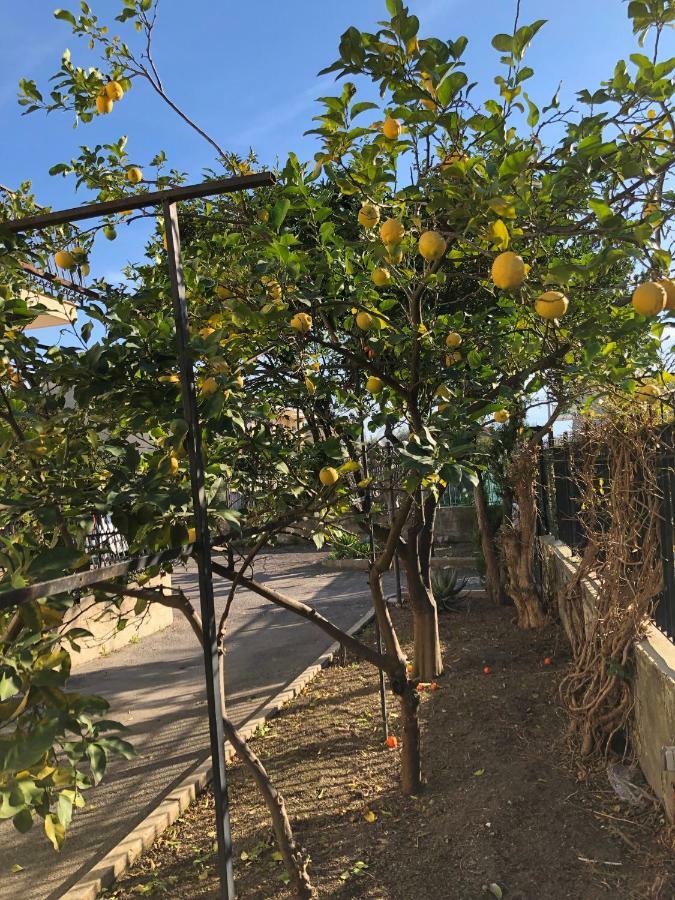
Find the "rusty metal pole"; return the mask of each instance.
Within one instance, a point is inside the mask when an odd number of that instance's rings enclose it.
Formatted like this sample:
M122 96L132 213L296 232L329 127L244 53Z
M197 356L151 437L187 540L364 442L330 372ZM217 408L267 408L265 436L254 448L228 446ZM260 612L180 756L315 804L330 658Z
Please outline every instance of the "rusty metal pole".
M169 272L173 299L183 412L188 428L186 439L196 535L195 557L197 563L201 613L203 628L203 648L206 683L218 847L218 863L221 886L221 896L226 900L235 900L232 852L232 843L227 793L224 735L219 674L217 636L204 473L204 462L193 365L189 344L189 329L184 280L180 254L180 236L176 202L164 201L163 206Z

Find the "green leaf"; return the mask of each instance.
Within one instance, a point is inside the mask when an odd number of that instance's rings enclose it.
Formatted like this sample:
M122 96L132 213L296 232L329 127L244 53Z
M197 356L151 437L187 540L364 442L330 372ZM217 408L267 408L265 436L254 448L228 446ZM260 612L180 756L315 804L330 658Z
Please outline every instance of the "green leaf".
M33 823L33 818L29 809L25 808L14 816L12 821L16 830L23 834L28 832L32 829Z
M511 154L504 159L499 168L499 177L502 178L519 174L526 170L530 162L532 150L527 149L525 150L517 151Z
M403 4L402 0L386 0L387 9L392 17L393 17L399 14L403 11Z
M460 71L456 71L450 73L442 80L437 89L437 96L438 100L442 106L446 106L464 86L468 83L468 79L465 73Z
M106 755L103 749L95 743L88 745L86 752L88 757L92 773L93 779L95 785L99 783L103 777L106 767Z
M66 21L70 23L71 25L76 26L76 21L75 17L72 13L67 10L62 9L58 9L54 11L54 16L56 19Z
M50 749L56 736L62 728L59 718L40 722L28 733L0 738L0 773L15 773L29 768L36 763L45 752Z
M270 217L270 224L273 229L278 232L286 217L291 205L289 199L283 198L276 203L271 212Z
M13 671L9 670L4 670L0 676L0 702L8 699L15 695L20 691L22 684L20 677Z
M513 38L511 35L503 34L497 34L492 39L491 43L494 48L500 52L511 53L513 49Z

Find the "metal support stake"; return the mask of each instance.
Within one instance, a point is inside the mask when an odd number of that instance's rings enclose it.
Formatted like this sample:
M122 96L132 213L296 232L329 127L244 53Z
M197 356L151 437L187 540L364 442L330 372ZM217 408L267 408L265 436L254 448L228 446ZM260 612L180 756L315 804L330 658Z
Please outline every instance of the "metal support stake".
M186 437L196 535L196 552L203 633L203 645L216 818L221 896L226 900L235 900L232 855L232 844L227 793L224 736L218 663L218 654L206 496L204 484L204 463L193 366L189 345L189 332L184 280L180 254L180 236L176 202L164 201L163 206L169 272L173 299L183 412L188 428Z
M389 515L390 527L394 523L396 503L393 482L392 453L392 445L388 444L389 493ZM402 607L402 598L401 579L400 562L398 549L396 549L394 555L394 565L396 588L397 607Z
M372 519L372 497L369 483L365 490L365 510L368 517L369 549L370 564L373 565L375 561L375 552L374 531ZM386 691L384 671L380 668L378 668L380 704L385 742L389 735ZM368 480L368 463L365 445L365 434L362 428L362 471L364 479ZM378 654L383 655L383 646L377 616L375 616L375 631Z

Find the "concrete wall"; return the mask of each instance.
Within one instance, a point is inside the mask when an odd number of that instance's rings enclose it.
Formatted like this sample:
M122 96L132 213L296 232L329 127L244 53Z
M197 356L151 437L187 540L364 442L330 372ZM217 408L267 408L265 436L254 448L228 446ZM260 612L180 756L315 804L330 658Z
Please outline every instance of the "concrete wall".
M662 802L670 820L675 822L675 772L665 771L662 755L663 748L675 745L675 645L654 627L649 625L644 639L635 644L635 668L634 689L635 711L635 734L639 763L652 789ZM565 595L565 586L575 573L578 562L568 546L548 535L540 539L542 551L544 590L547 596L557 604L561 621L568 635L570 634L569 607ZM582 581L582 594L585 627L589 627L596 614L594 598L597 594L597 585L591 577Z
M92 659L107 655L132 642L170 626L173 622L173 609L154 603L149 604L139 616L134 611L136 600L128 597L124 599L119 611L96 600L90 595L85 597L68 612L63 625L87 629L93 637L78 640L79 652L69 649L73 669ZM163 575L149 581L142 587L149 589L161 585L168 589L171 585L171 575ZM120 618L127 619L126 627L121 630L116 629Z
M474 506L457 506L455 507L440 507L437 512L436 523L436 544L461 543L473 543L477 528L476 512Z

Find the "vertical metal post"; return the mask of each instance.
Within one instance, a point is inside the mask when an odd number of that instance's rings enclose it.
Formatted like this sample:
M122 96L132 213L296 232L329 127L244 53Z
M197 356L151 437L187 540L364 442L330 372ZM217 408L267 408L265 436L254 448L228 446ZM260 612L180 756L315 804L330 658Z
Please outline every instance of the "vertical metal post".
M163 207L169 271L173 299L183 412L188 428L186 437L196 535L196 552L203 633L203 648L206 683L218 847L218 860L222 897L226 900L235 900L232 855L232 845L226 782L224 736L219 676L216 625L206 498L204 482L204 463L193 366L189 345L189 332L184 280L180 254L180 236L176 203L165 201Z
M396 505L393 481L392 452L392 445L388 444L389 493L389 515L390 525L393 525ZM402 601L401 578L399 553L397 548L394 554L394 565L396 588L397 605L402 608Z
M365 510L368 517L369 549L370 564L373 565L375 561L375 552L374 531L372 519L372 495L369 483L365 489ZM387 703L384 670L378 668L380 704L384 736L385 742L389 736L388 727ZM362 472L365 480L369 478L367 455L365 445L365 433L362 427ZM382 655L383 651L382 640L377 617L375 617L375 631L378 654Z

